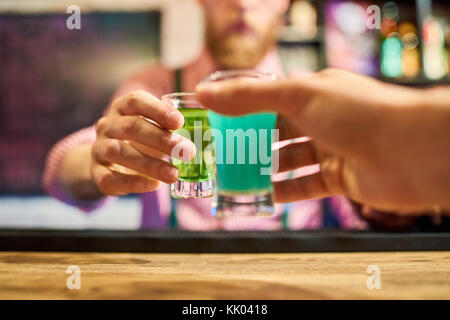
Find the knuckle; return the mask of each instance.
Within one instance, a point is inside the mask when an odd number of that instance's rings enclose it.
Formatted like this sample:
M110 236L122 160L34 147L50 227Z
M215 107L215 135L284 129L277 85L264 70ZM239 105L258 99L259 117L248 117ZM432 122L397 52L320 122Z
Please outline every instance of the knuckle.
M93 144L91 148L91 158L97 161L98 160L103 160L102 151L101 153L102 148L100 147L101 143L99 143L99 140L96 140Z
M139 130L140 122L138 117L125 117L127 118L123 118L121 125L121 129L124 134L129 135L130 135Z
M109 111L113 110L117 111L120 107L121 104L123 103L124 97L117 97L112 100L112 101L109 108Z
M127 104L130 108L134 109L142 98L144 91L142 90L135 90L128 94L127 99Z
M106 157L109 158L113 158L117 157L118 154L120 154L120 145L118 141L108 141L105 145L105 150L104 152Z
M101 117L96 123L95 127L97 134L99 134L103 133L107 126L108 121L106 117Z
M97 177L95 181L97 185L102 191L107 193L111 186L112 177L112 173L103 173Z
M137 105L139 100L138 95L134 92L132 93L130 93L127 97L127 101L126 105L131 109L135 109Z

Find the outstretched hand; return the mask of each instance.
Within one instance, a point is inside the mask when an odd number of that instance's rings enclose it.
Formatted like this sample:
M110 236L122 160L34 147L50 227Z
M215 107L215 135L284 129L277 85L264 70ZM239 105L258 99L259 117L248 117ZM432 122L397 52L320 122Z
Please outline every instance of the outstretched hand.
M281 141L296 137L307 136L313 139L305 142L290 144L280 149L279 158L279 171L287 171L313 164L320 164L320 173L274 183L276 202L288 202L344 194L354 200L381 210L391 210L407 212L421 211L437 204L449 206L448 191L450 152L441 150L449 146L447 137L438 127L449 127L448 109L442 119L442 104L430 109L424 91L386 84L367 77L340 70L328 69L309 77L285 79L277 81L249 81L243 78L216 82L201 83L196 90L197 99L205 106L217 112L229 115L238 115L255 112L274 111L278 113L278 125Z

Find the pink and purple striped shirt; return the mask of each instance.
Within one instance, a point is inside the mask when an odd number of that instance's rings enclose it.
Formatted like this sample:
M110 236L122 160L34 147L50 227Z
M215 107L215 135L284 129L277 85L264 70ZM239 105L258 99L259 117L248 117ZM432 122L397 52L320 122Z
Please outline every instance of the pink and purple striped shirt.
M322 200L309 200L292 203L288 205L275 204L276 215L268 218L233 218L217 219L211 215L211 199L189 199L177 201L177 220L179 228L190 230L278 230L282 228L282 213L288 210L287 228L292 229L314 229L322 226L324 208ZM92 144L96 138L94 125L80 130L59 141L49 152L43 177L43 186L50 195L68 204L76 206L85 212L92 212L110 198L109 196L94 202L84 202L76 200L65 190L61 183L59 171L64 158L68 151L81 144ZM163 95L174 91L175 78L172 70L160 64L155 64L134 75L122 84L114 95L113 99L124 95L134 90L145 90L159 98ZM142 219L141 228L167 228L171 207L169 192L169 185L163 183L158 191L140 194L142 202ZM204 50L196 60L186 66L183 70L181 82L184 91L189 92L194 91L196 85L209 74L217 70L217 66L207 50ZM359 218L349 200L342 196L337 196L327 200L340 226L346 229L362 229L366 227L366 223ZM283 70L276 48L267 54L256 69L283 75ZM319 169L316 165L299 169L293 172L294 177L311 174ZM286 177L286 174L279 174L279 178ZM296 76L302 73L298 72L290 75Z

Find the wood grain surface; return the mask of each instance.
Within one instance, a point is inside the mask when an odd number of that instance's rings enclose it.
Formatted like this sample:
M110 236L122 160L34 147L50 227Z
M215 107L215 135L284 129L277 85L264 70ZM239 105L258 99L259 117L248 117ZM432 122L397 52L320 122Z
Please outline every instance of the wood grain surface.
M153 254L13 252L0 252L0 298L5 299L392 299L450 299L450 252L330 253L260 254ZM369 290L365 284L369 276L365 271L369 265L378 265L381 271L381 290ZM66 282L69 276L66 272L69 265L78 265L81 270L81 289L67 290Z

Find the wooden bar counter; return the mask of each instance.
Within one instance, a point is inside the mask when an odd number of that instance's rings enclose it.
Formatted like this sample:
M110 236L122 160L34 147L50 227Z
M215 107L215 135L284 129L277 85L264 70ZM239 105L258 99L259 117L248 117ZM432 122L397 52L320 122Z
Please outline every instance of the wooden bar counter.
M0 299L7 299L450 299L450 252L390 252L354 253L290 253L268 254L176 254L96 253L0 252ZM81 288L69 290L65 284L71 275L65 272L70 265L80 266L81 274ZM368 290L366 282L370 275L366 271L369 265L377 265L380 269L381 289Z

